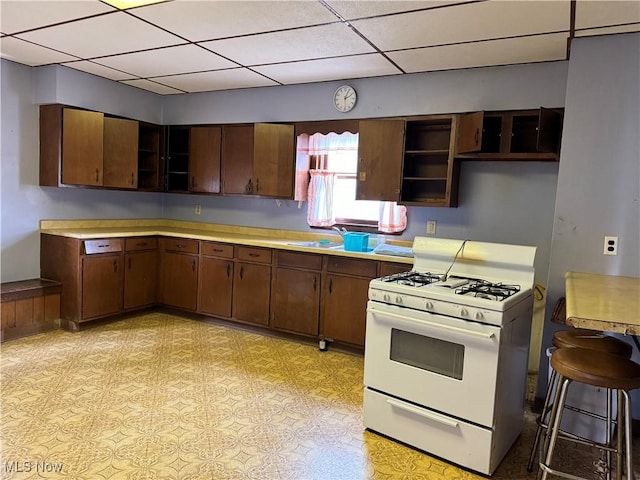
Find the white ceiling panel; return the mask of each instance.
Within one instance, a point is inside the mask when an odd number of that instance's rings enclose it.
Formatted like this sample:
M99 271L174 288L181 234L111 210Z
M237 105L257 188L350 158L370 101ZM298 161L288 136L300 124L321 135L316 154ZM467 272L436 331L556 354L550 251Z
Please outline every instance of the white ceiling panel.
M74 69L102 77L117 81L128 79L134 77L130 74L100 65L91 61L84 60L82 61L63 63L63 65Z
M38 0L1 0L0 5L0 30L6 34L10 34L88 16L114 11L114 8L98 0L68 1L50 0L46 1Z
M463 68L526 63L556 60L562 60L566 54L566 36L562 34L552 34L530 37L524 37L426 48L394 52L389 54L390 58L407 71L412 72L457 69Z
M136 79L132 80L126 80L121 83L126 84L146 90L163 95L184 93L185 92L163 85L159 84L155 82L143 79Z
M202 45L222 55L235 60L244 65L256 65L280 62L288 62L308 59L369 53L375 52L373 48L347 26L342 24L331 24L322 26L264 34L241 37L203 43Z
M408 48L456 43L480 40L569 30L570 1L490 1L459 5L426 11L352 22L355 27L379 48L385 51Z
M130 12L157 25L172 31L192 41L211 40L234 36L306 26L338 21L338 18L316 1L184 1L177 1L142 7Z
M0 40L0 49L2 57L7 59L31 66L36 66L63 62L71 60L78 60L75 57L68 55L15 38L11 37L5 37Z
M630 1L620 1L614 0L604 1L578 0L576 4L576 10L575 25L576 29L583 29L613 25L618 25L632 23L640 23L640 1L636 0Z
M394 1L373 1L351 0L330 0L326 3L337 12L341 16L347 20L404 12L440 7L465 2L470 0L444 0L440 1L436 0L404 1L400 0Z
M139 77L151 77L229 68L234 68L238 65L196 45L190 44L140 52L96 59L95 62L109 67L118 69Z
M625 25L613 27L603 27L591 29L579 30L575 32L575 37L582 37L602 35L609 35L614 34L627 33L640 32L640 23L633 24Z
M42 29L18 35L18 37L74 55L86 58L115 54L130 51L185 43L181 39L175 36L121 12L114 13Z
M264 77L244 68L239 68L230 70L222 70L154 78L154 80L166 85L188 92L194 92L224 90L235 88L243 88L271 86L278 84Z
M395 67L382 56L378 54L367 54L364 55L307 61L254 67L255 70L277 81L285 84L296 83L305 83L317 81L326 81L398 74L400 73Z

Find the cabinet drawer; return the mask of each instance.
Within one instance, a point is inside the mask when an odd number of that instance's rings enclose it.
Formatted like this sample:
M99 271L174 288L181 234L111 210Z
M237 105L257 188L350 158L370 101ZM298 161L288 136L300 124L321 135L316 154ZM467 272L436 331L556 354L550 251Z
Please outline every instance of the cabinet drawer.
M377 261L338 257L329 257L327 267L327 271L333 273L339 273L370 278L376 278L377 274Z
M237 252L237 259L244 260L254 262L271 264L272 259L272 254L271 250L262 248L242 247L238 247Z
M412 264L406 264L386 262L380 262L379 275L377 276L382 277L398 273L406 272L412 270Z
M105 253L118 252L122 251L122 239L99 239L95 240L84 240L84 253L88 255Z
M309 270L321 270L322 262L322 256L317 254L296 253L281 251L277 253L278 266L293 267Z
M234 252L233 245L226 244L213 242L202 242L202 249L201 253L204 255L211 256L226 258L233 258Z
M129 238L125 239L125 251L149 250L157 249L157 238L153 237L139 237L135 238Z
M163 247L165 251L172 251L184 253L198 253L199 249L199 244L198 240L178 238L163 238Z

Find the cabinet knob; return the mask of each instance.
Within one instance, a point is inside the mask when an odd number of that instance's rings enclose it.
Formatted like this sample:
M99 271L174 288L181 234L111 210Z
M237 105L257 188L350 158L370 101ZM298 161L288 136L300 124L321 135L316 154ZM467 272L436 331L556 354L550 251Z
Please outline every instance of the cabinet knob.
M259 182L259 178L256 178L256 192L259 192L260 190Z
M96 184L99 180L99 169L96 168L96 179L95 177Z
M131 176L130 184L133 186L134 184L134 174L132 171Z
M227 263L227 270L226 268L227 277L230 278L231 268L231 264L229 263Z

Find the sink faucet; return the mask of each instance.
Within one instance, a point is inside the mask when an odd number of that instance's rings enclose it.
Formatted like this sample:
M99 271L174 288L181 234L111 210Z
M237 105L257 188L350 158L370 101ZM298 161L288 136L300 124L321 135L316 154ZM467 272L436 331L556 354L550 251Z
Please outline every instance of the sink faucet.
M331 229L337 231L340 236L343 237L346 232L347 234L347 231L345 227L343 227L339 228L334 226L334 227Z

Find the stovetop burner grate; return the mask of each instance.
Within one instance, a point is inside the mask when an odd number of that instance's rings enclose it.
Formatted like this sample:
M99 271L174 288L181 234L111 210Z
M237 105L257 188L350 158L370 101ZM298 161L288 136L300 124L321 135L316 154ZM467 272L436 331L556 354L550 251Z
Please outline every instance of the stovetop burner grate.
M456 289L454 293L461 295L471 295L480 298L484 298L497 301L502 301L520 291L520 285L509 285L501 283L493 283L486 281L478 281Z
M393 283L415 287L422 287L441 280L441 276L436 274L411 271L389 275L380 279L380 280L386 283Z

